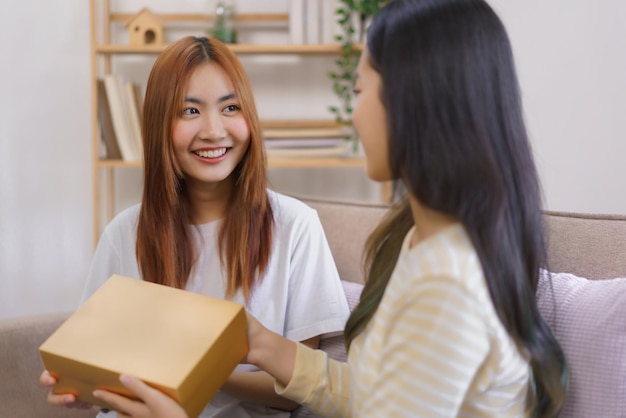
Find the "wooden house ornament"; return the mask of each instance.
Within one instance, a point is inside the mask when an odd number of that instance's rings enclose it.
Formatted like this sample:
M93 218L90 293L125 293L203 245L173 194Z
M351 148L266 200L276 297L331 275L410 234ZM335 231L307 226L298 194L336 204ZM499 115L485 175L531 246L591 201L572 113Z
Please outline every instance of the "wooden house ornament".
M129 33L129 41L130 45L138 46L159 45L163 44L163 23L160 17L152 13L146 8L144 8L128 20L125 25L128 29Z

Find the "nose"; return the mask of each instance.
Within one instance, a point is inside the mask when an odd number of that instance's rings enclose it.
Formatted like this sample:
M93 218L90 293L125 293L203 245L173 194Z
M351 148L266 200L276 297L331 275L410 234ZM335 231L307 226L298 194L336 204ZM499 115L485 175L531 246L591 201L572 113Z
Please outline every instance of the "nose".
M218 141L226 137L226 132L222 118L221 114L218 112L206 112L204 115L205 117L203 121L202 128L200 132L199 132L201 139L211 141Z

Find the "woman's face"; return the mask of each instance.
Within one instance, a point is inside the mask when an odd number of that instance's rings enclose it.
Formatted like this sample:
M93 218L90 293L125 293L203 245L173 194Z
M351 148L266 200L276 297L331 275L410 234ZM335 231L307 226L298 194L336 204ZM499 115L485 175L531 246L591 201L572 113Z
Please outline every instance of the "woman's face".
M212 62L200 66L193 71L184 92L183 111L173 123L173 140L175 157L188 183L216 184L228 178L242 158L250 144L250 132L242 111L230 78L219 64Z
M369 52L364 48L357 67L357 74L355 86L355 105L353 113L353 124L362 144L366 159L366 174L373 180L381 182L392 180L392 176L388 161L388 139L386 113L380 97L381 89L381 76L369 65Z

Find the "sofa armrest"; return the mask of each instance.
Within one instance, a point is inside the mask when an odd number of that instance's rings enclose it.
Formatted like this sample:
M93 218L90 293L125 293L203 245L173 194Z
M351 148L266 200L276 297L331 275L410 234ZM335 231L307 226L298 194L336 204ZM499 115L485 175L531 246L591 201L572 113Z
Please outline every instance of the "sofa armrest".
M38 385L39 377L44 368L37 348L63 323L70 313L59 313L57 314L41 315L19 318L0 320L0 416L4 417L23 418L41 417L52 418L66 418L95 417L95 411L72 409L61 407L51 407L46 403L47 390Z

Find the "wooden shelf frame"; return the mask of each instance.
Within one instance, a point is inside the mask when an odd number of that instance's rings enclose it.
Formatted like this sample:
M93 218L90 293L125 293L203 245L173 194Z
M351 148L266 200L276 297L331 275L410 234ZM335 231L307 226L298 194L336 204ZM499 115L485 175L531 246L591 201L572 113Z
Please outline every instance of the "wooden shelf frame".
M136 46L116 44L111 43L111 32L114 25L128 21L135 13L116 13L111 11L111 0L90 0L90 16L91 28L90 35L92 95L91 106L92 128L92 152L93 226L94 248L97 244L101 231L101 214L102 194L106 195L106 220L111 220L115 214L115 171L122 169L142 169L142 161L132 162L99 158L100 132L98 123L97 96L97 80L102 73L110 73L112 69L112 58L117 55L158 55L166 48L168 44L152 46ZM255 54L274 55L330 56L342 54L341 44L230 44L229 48L238 55L251 55ZM286 158L268 157L268 168L290 168L364 167L365 161L360 157L310 157ZM263 129L313 129L337 127L337 123L331 120L316 121L304 120L285 120L281 121L262 121ZM272 14L238 14L235 19L237 23L244 24L266 22L288 23L289 15L284 13ZM168 13L158 15L167 26L167 22L209 22L215 19L214 15L199 13ZM363 44L354 46L360 52L363 48ZM103 189L101 184L102 180L106 184Z
M229 44L228 46L235 54L272 54L283 55L287 54L308 55L339 55L342 51L342 46L333 44ZM99 54L160 54L167 46L167 44L150 46L141 46L106 44L99 44L95 46L95 52ZM357 45L355 50L362 50L363 45Z
M268 168L313 168L336 167L363 167L365 160L361 157L298 157L288 158L268 157ZM99 167L104 169L123 168L138 169L143 167L142 161L134 161L130 162L117 159L101 159L98 163Z

